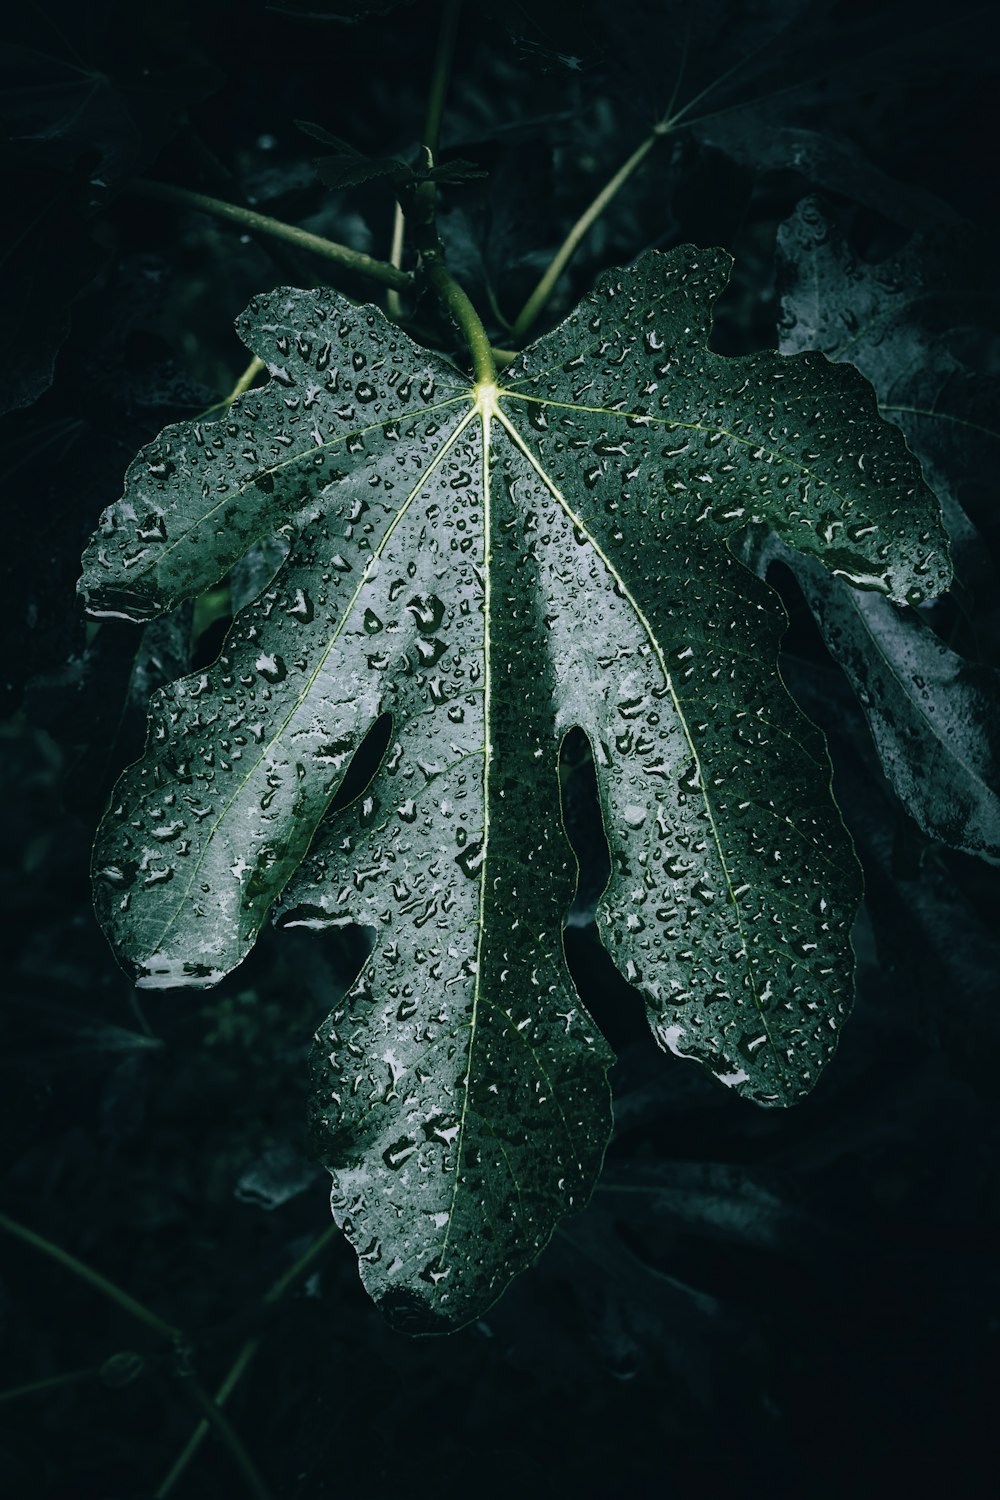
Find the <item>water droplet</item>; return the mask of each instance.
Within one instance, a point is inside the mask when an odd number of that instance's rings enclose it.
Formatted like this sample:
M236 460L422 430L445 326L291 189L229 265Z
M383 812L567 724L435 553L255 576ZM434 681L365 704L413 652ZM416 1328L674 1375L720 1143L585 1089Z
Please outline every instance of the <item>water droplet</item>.
M456 857L456 862L465 875L470 878L477 878L485 857L485 841L479 840L466 846Z
M417 594L408 602L407 609L411 612L419 630L425 634L432 634L441 626L445 613L445 605L439 597L433 594Z
M288 614L304 623L309 623L314 617L314 605L308 593L303 588L297 588L295 593L292 605L288 609Z
M179 820L169 823L155 825L151 830L153 838L160 842L167 842L176 839L186 829L187 824Z
M287 667L282 657L276 654L267 654L263 653L255 660L255 667L262 677L272 683L278 683L284 680L287 675Z
M163 516L155 513L147 515L138 528L137 533L138 538L143 541L165 541L167 537L167 531Z
M399 1170L416 1149L416 1141L404 1136L383 1151L382 1157L387 1166L393 1170Z

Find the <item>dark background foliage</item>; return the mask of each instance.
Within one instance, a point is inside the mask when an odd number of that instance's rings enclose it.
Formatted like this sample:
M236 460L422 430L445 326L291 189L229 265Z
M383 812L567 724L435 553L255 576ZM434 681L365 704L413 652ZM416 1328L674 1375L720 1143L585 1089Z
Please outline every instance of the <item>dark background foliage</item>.
M0 58L4 201L11 228L2 259L4 565L2 902L7 923L0 1143L4 1208L193 1332L192 1364L210 1387L226 1370L259 1296L327 1224L325 1175L307 1156L304 1059L311 1033L361 962L362 936L268 933L242 968L210 994L134 992L108 952L89 905L88 846L118 771L141 749L146 696L160 682L214 656L245 579L147 629L84 621L73 592L82 545L136 450L168 421L196 414L228 393L247 359L231 324L255 290L329 279L359 299L374 291L308 256L129 190L141 173L243 203L385 257L393 207L382 180L331 190L312 163L320 148L293 123L310 120L375 157L413 159L421 129L439 7L295 0L73 6L42 0L9 17ZM998 881L995 869L931 838L906 813L880 767L865 717L790 572L775 567L791 618L783 670L802 704L829 733L839 798L866 869L867 901L857 929L858 1001L835 1061L810 1100L787 1113L757 1111L652 1044L635 994L616 976L588 921L604 856L582 747L566 746L566 799L584 874L567 942L580 990L616 1048L616 1133L595 1199L482 1322L446 1340L409 1340L389 1330L361 1290L352 1253L339 1243L262 1328L263 1346L228 1409L276 1496L428 1497L458 1485L475 1494L839 1496L938 1481L964 1497L986 1492L996 1375ZM717 81L599 219L559 285L546 317L567 311L604 266L683 241L727 245L737 262L713 341L726 354L776 343L784 284L779 232L808 196L844 252L843 317L866 267L896 255L928 283L922 311L904 310L871 376L933 386L920 400L946 416L907 433L947 498L961 581L922 621L981 675L997 663L996 404L995 304L997 67L993 5L793 0L500 4L467 0L441 148L489 174L441 189L441 228L450 258L498 340L582 208L672 103L679 108ZM49 1260L3 1237L4 1389L81 1369L104 1373L1 1405L0 1492L14 1500L137 1500L154 1492L196 1420L175 1362L150 1333ZM210 1442L177 1485L180 1496L240 1493L229 1456ZM414 311L424 337L448 345L433 305ZM960 242L958 274L939 257Z

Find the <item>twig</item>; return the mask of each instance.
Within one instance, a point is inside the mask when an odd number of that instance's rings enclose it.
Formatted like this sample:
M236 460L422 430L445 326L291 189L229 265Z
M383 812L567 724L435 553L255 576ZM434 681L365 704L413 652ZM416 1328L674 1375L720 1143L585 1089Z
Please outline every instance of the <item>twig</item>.
M398 201L395 206L390 254L390 264L401 270L405 235L405 215L401 205ZM386 308L388 316L398 322L402 315L402 303L400 294L395 288L388 288L386 295Z
M336 1225L331 1225L270 1288L260 1300L263 1307L272 1307L281 1300L293 1284L319 1260L339 1232ZM155 1500L163 1500L172 1493L178 1481L198 1451L211 1428L207 1416L195 1428L183 1449L155 1493ZM253 1335L245 1341L215 1393L214 1404L218 1409L223 1407L253 1360L261 1344L261 1336Z
M99 1367L90 1367L83 1369L32 1381L0 1392L0 1405L25 1397L66 1386L98 1380L101 1372Z
M476 381L490 385L496 381L496 368L489 339L469 297L447 268L440 251L430 251L423 255L423 271L446 311L462 331L472 357Z
M205 1422L215 1433L227 1450L246 1481L248 1489L258 1500L271 1500L270 1492L246 1448L216 1400L212 1398L196 1378L188 1376L185 1383L196 1403L205 1414Z
M0 1228L49 1257L95 1288L165 1339L175 1343L182 1337L181 1330L167 1322L100 1273L36 1232L0 1213Z
M429 165L434 166L438 153L441 126L458 29L462 0L445 0L436 47L427 107L421 141ZM405 233L405 215L401 205L397 204L394 218L390 262L397 268L401 267ZM436 189L434 182L426 182L418 189L423 196L423 218L432 219ZM390 317L398 320L401 314L401 303L397 292L390 290L387 297L387 310Z
M655 127L649 136L642 142L597 195L572 227L515 320L512 330L513 342L520 344L546 305L565 267L593 224L666 133L668 129L662 124Z
M386 262L250 209L171 184L145 179L135 179L127 189L137 195L194 209L229 221L247 230L269 235L332 261L344 268L399 290L409 288L413 279L410 274Z
M220 410L228 410L237 398L249 389L259 374L266 368L265 363L259 356L254 356L227 396L211 405L201 413L201 419L205 418Z
M422 142L433 158L437 157L444 106L450 77L451 67L457 37L461 0L445 0L437 43Z

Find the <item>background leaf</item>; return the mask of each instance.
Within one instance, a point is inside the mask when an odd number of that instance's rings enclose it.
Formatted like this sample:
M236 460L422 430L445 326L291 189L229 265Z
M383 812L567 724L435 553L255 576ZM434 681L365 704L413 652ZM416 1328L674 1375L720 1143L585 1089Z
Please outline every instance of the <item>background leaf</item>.
M814 202L805 202L779 235L784 315L782 347L790 352L803 347L822 347L832 358L850 360L874 382L885 415L900 425L930 474L941 484L960 567L968 560L974 588L996 583L957 497L964 489L979 510L970 479L969 445L997 446L1000 434L980 422L981 383L991 383L992 287L976 295L976 334L966 328L972 292L982 275L983 252L963 229L909 241L902 252L869 259L856 255ZM965 660L912 612L903 613L878 600L859 598L813 569L792 563L830 648L857 690L884 767L905 806L926 833L966 852L997 860L1000 845L1000 676L987 660Z

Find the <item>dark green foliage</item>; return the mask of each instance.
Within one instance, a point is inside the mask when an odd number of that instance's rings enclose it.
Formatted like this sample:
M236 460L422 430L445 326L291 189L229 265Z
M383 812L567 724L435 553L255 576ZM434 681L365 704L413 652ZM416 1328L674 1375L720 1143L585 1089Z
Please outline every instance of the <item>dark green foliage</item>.
M300 249L129 190L137 172L267 213L381 258L390 254L395 163L417 178L442 3L331 7L191 0L163 9L44 2L9 17L6 41L27 50L6 97L5 392L26 404L0 419L6 526L2 854L5 953L0 1091L1 1208L185 1329L180 1351L43 1253L3 1233L0 1489L41 1500L138 1500L160 1490L202 1416L193 1391L216 1392L242 1359L225 1412L274 1500L356 1494L429 1500L455 1478L481 1496L753 1493L835 1500L865 1487L991 1494L997 1014L996 761L997 602L995 220L981 143L996 139L995 13L983 4L804 3L463 5L436 160L488 175L435 183L445 257L502 350L520 308L581 214L658 121L675 120L583 236L533 329L534 359L554 339L542 430L511 393L501 411L583 523L559 604L579 631L571 665L586 712L569 716L544 615L540 530L503 532L516 609L503 651L546 634L545 668L495 700L544 745L544 779L520 770L530 744L497 744L518 771L491 828L516 835L531 812L549 879L520 863L536 909L563 921L558 982L575 990L578 1079L592 1126L579 1178L593 1173L607 1129L602 1069L613 1052L614 1128L597 1188L488 1311L484 1302L587 1195L548 1170L540 1130L503 1143L537 1174L523 1206L495 1174L485 1235L475 1182L462 1179L454 1222L474 1256L451 1307L434 1275L434 1221L405 1225L446 1146L408 1127L385 1054L412 1033L411 998L363 982L386 976L387 912L408 902L375 865L423 833L397 816L419 685L402 662L449 644L425 675L447 684L454 630L422 631L405 592L369 639L406 645L377 675L388 706L359 720L356 751L276 912L235 972L201 993L135 987L109 953L91 907L90 846L117 779L142 751L147 700L217 676L234 616L307 635L313 625L279 613L314 523L296 511L196 595L143 624L85 616L73 589L86 536L163 426L225 433L225 400L249 358L232 325L253 297L264 310L282 286L351 320L384 289ZM794 1109L759 1109L652 1041L660 1016L639 951L667 922L629 931L635 831L601 817L622 754L605 734L598 662L590 533L664 639L703 622L683 669L775 705L799 744L758 725L739 772L783 808L808 791L845 872L831 944L843 972L857 875L830 799L828 771L865 880L852 932L857 995L833 1062ZM859 592L761 525L695 549L691 525L652 511L667 459L630 481L610 447L635 387L622 375L588 404L562 363L595 290L685 246L725 245L734 262L706 342L722 373L740 359L815 370L845 424L867 377L866 452L920 470L944 512L957 579L944 593ZM414 219L406 224L398 345L456 385L453 422L473 403L464 343L423 280ZM493 513L558 523L562 506L495 413ZM327 1162L358 1201L335 1205L364 1256L364 1276L398 1326L463 1328L446 1339L403 1338L366 1295L351 1246L336 1239L274 1304L259 1298L326 1233ZM194 1451L170 1492L193 1500L252 1491L215 1434ZM496 1006L473 1075L504 1106L532 1083ZM302 137L302 117L393 171L330 187L312 157L353 153ZM239 409L294 423L288 388L261 375ZM384 1245L406 1231L423 1258L395 1303ZM718 590L723 572L738 588L749 658L734 657ZM816 842L793 863L798 895L828 881ZM733 908L686 903L712 944ZM424 1080L419 1126L437 1089L464 1090L462 1067ZM412 860L411 900L441 898L427 864ZM442 960L457 974L476 936L459 930ZM736 1006L718 1032L729 1056L744 1033ZM625 597L594 592L629 638ZM563 1150L547 1104L537 1106L552 1157ZM514 392L528 371L502 358L499 383ZM315 1033L313 1139L307 1129L310 1037ZM688 371L711 364L704 340L683 355ZM839 1016L831 987L812 1016ZM477 871L447 889L478 895ZM641 524L620 527L624 492ZM763 1062L743 1088L768 1091ZM760 911L781 892L763 880Z
M568 321L523 354L497 386L472 385L397 332L374 308L284 290L252 304L240 332L273 377L214 423L169 429L138 457L86 554L81 589L91 614L143 620L208 586L268 534L297 532L289 558L257 602L241 613L215 668L181 681L154 701L147 757L117 785L95 849L96 908L115 947L143 987L214 985L241 960L278 896L285 923L318 929L357 921L380 933L371 959L317 1041L317 1143L336 1180L335 1210L359 1251L366 1282L405 1325L459 1325L483 1310L547 1240L556 1219L588 1196L610 1128L602 1075L610 1060L565 971L561 935L575 884L565 843L553 830L560 737L582 727L592 743L613 875L598 911L599 929L621 972L645 993L655 1036L760 1103L789 1103L808 1093L832 1052L852 992L849 930L859 894L852 853L829 794L825 748L785 695L774 669L782 612L723 545L751 525L765 525L854 585L917 603L949 581L942 528L912 460L855 372L811 357L725 360L706 351L710 306L724 284L724 257L687 247L606 276ZM319 829L361 740L380 713L393 716L385 761L363 797Z
M806 201L778 233L784 316L782 345L789 353L809 346L859 368L874 382L883 413L901 427L942 497L966 590L993 591L997 582L958 495L971 490L965 502L974 508L977 465L968 462L979 448L985 460L1000 441L995 415L998 392L993 366L1000 327L992 278L984 273L989 253L966 228L911 238L904 251L867 259L855 256L815 203ZM916 611L852 593L815 568L793 561L807 598L832 651L857 690L884 767L908 811L928 834L969 853L1000 861L1000 677L975 640L965 642L967 657L937 637Z

